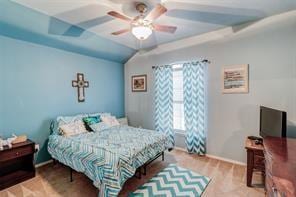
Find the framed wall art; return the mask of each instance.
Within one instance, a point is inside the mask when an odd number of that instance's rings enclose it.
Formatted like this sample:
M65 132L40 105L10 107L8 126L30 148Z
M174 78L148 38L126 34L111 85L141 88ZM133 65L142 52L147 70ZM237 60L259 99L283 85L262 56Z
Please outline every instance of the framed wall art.
M146 92L147 90L147 75L134 75L136 76L132 76L132 92Z
M247 65L243 65L227 66L223 67L222 72L222 92L225 93L248 93L249 91L249 65L245 64Z

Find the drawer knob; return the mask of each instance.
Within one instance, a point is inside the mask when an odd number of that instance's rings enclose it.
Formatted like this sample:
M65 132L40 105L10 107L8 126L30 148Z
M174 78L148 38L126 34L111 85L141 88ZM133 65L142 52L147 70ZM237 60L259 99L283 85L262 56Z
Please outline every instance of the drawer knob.
M16 155L19 155L19 152L16 152Z

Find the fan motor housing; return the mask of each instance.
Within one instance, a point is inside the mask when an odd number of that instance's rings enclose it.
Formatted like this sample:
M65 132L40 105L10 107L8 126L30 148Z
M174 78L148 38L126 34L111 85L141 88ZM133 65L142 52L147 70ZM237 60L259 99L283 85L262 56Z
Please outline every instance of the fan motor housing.
M142 14L147 12L147 5L143 3L136 3L136 10Z

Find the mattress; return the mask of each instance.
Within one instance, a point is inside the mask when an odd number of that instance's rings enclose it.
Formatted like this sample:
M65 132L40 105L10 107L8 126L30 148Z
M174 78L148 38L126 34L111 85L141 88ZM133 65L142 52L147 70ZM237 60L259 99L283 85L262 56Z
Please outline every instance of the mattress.
M136 169L160 153L171 147L171 145L167 136L161 133L155 131L125 126L115 126L99 132L90 132L73 136L66 137L55 134L49 136L48 149L49 152L53 158L79 172L83 173L91 179L96 187L100 189L99 196L117 196L126 180L134 175Z

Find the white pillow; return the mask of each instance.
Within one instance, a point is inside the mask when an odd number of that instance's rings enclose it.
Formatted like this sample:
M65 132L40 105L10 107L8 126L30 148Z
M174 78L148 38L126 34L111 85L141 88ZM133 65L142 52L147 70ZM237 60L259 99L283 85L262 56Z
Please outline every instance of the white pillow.
M83 133L88 132L86 129L82 120L76 120L76 121L68 123L68 124L61 125L59 128L60 132L60 134L64 136L68 136L75 135Z
M57 117L58 127L59 127L66 124L72 123L76 121L81 120L85 117L89 117L88 116L87 114L77 114L79 115L71 116L61 116Z
M90 127L93 131L97 132L110 128L110 126L109 126L103 122L98 122L100 123L97 123L90 125Z
M128 126L128 121L127 117L123 117L125 118L121 118L117 119L120 124L120 125L124 125Z
M117 126L120 125L117 119L115 118L117 117L111 116L104 116L102 117L101 118L102 122L103 122L107 125L111 127L113 126Z

